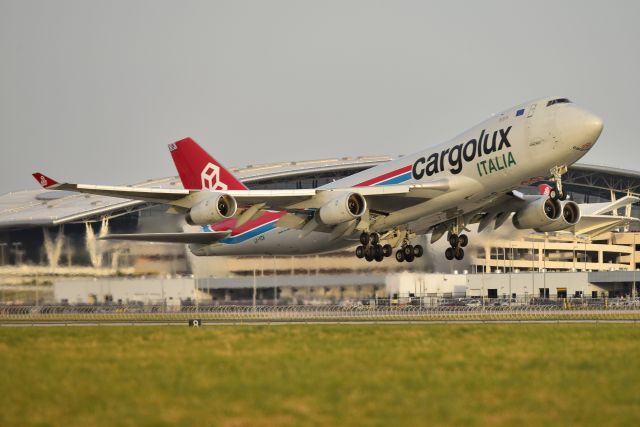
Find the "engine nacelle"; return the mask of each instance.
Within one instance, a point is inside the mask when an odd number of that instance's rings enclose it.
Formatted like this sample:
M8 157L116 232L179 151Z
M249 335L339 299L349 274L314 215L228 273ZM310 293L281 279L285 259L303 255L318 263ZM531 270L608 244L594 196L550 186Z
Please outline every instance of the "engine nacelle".
M562 214L557 220L552 223L548 225L537 228L536 231L543 232L549 232L560 231L568 228L577 224L581 217L580 210L578 204L572 201L568 201L564 202L561 202L562 210Z
M518 229L538 229L541 227L549 225L558 220L562 213L562 209L559 201L546 197L540 197L527 204L527 205L516 213L513 217L513 225Z
M194 205L186 214L186 222L190 225L205 225L215 223L233 217L237 210L237 204L234 198L229 195L221 193L212 193L210 197Z
M319 210L318 215L321 222L326 225L335 225L356 219L362 216L366 210L366 201L363 196L357 193L345 193L323 205Z

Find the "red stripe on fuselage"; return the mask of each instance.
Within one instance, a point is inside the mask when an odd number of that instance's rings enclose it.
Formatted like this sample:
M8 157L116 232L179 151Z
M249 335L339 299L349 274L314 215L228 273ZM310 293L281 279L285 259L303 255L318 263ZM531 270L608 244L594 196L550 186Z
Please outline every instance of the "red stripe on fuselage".
M402 168L394 171L389 172L383 175L370 179L359 184L355 185L355 187L369 186L374 184L407 172L411 170L412 166L408 164L408 166Z
M232 230L231 235L232 237L261 226L265 224L278 219L285 215L287 211L266 211L259 217L253 220L251 220L241 226L236 228L237 218L232 218L209 226L212 231L221 231Z

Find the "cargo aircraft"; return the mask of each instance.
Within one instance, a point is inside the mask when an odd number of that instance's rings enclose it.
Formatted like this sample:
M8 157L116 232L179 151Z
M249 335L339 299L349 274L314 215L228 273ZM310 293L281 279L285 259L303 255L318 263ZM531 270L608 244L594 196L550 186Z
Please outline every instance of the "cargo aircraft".
M380 261L394 254L398 262L410 262L424 254L423 246L410 244L416 235L431 233L431 244L447 235L446 258L462 260L468 240L467 225L478 223L479 232L492 225L495 230L510 218L516 228L548 232L569 229L580 220L580 210L577 204L566 199L561 178L569 166L585 155L600 136L603 126L600 118L570 102L567 98L551 97L525 103L495 115L443 144L382 164L314 189L250 190L191 139L187 138L168 146L185 189L144 188L60 183L39 173L32 174L44 188L118 197L168 205L170 212L183 215L188 225L179 233L113 234L105 237L111 239L187 243L192 253L199 256L222 255L292 255L328 252L356 245L355 255L368 261ZM550 178L553 185L543 194L526 196L516 188Z

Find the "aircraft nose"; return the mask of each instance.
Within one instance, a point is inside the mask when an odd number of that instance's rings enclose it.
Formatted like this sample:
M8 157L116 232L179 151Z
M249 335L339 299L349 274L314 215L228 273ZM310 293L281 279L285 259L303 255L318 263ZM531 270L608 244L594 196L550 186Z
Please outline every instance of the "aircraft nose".
M561 137L561 141L569 147L579 147L588 149L596 142L603 129L603 120L599 117L589 111L572 106L568 106L558 111L557 122L559 132Z
M585 112L582 125L584 129L586 134L589 135L591 140L595 142L595 141L600 135L603 129L603 120L599 117L589 112Z

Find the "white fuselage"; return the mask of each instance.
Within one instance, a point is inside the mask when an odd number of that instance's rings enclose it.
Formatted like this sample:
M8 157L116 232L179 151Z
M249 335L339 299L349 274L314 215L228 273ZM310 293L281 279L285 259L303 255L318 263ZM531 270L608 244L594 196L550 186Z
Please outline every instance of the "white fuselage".
M370 225L370 231L384 232L403 225L425 230L432 226L470 212L478 211L501 195L524 185L549 177L551 168L574 163L586 153L596 141L602 129L602 122L594 115L570 103L547 104L552 98L546 98L523 104L493 116L447 142L414 154L402 157L326 185L322 189L341 189L366 185L411 184L425 183L450 177L451 187L445 193L377 217ZM357 236L355 232L337 239L328 232L313 232L300 239L300 229L277 228L274 221L266 222L214 245L189 245L195 255L290 255L326 252L354 245Z

